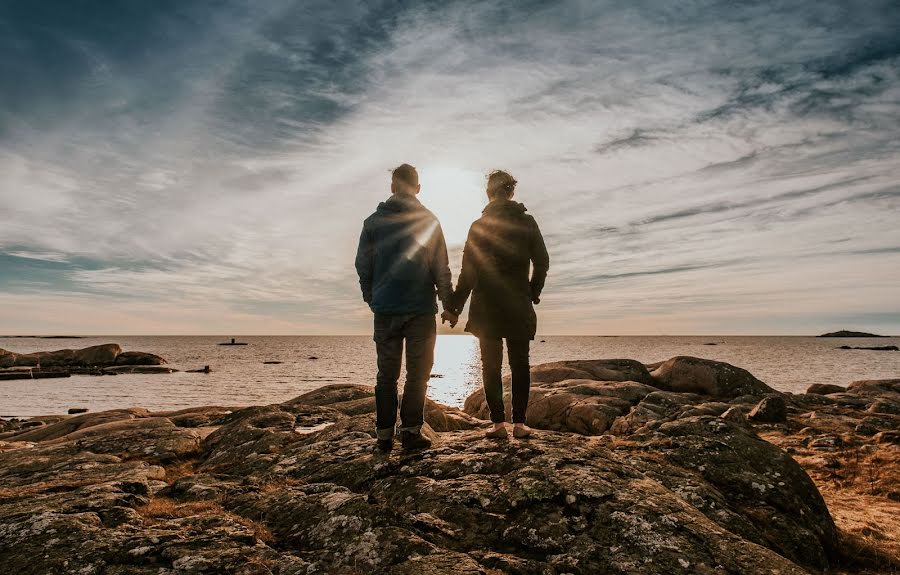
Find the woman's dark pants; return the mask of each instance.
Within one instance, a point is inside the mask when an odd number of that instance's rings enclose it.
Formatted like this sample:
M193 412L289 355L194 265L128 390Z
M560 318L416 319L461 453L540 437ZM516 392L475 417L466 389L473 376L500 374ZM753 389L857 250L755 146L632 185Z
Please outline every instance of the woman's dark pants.
M481 351L483 375L483 383L486 400L490 409L491 421L495 423L500 423L505 421L501 372L503 347L503 339L479 338ZM530 339L512 339L506 338L509 364L512 372L512 423L525 423L530 387L529 347Z

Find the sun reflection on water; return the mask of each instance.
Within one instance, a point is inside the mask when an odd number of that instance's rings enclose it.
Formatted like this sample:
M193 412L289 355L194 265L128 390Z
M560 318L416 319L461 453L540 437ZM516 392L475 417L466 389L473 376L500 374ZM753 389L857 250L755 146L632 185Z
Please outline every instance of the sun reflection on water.
M461 405L465 399L480 383L480 356L477 339L469 335L438 335L435 351L435 360L432 374L442 376L432 378L429 383L428 397L433 400L448 405Z

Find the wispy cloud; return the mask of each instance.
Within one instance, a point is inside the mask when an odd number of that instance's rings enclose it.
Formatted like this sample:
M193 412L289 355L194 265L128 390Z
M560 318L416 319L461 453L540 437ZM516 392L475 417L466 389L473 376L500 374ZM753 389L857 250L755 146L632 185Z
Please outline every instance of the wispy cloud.
M424 201L444 219L458 267L460 238L483 201L481 174L502 166L521 181L519 195L545 231L553 260L540 320L543 332L809 332L832 327L836 317L899 332L900 324L871 319L896 318L900 310L890 287L900 284L898 177L900 173L900 18L894 1L873 1L852 9L840 2L733 3L729 2L468 2L376 3L273 1L262 5L235 1L220 3L109 3L91 11L15 3L0 8L0 81L0 252L10 258L0 273L0 305L29 299L80 317L95 313L91 331L160 331L137 317L116 329L129 305L210 311L186 316L173 331L220 331L214 313L256 332L364 332L369 328L351 264L361 221L387 193L387 169L407 160L422 169ZM34 331L37 324L21 314L7 330Z

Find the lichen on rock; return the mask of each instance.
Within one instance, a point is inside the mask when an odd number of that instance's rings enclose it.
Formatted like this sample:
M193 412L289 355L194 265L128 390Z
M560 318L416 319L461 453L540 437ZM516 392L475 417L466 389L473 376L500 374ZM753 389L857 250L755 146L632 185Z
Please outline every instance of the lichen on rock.
M893 401L894 384L876 381L849 387L845 394L861 404L778 395L787 413L786 421L761 424L745 417L755 404L770 394L743 370L679 358L661 372L624 359L538 365L529 421L539 430L527 441L485 439L483 395L473 394L463 411L428 402L425 431L436 441L431 450L382 456L373 451L374 405L372 387L360 385L327 386L283 403L232 410L213 407L154 413L133 409L64 417L31 427L20 421L4 423L0 447L0 563L19 573L176 574L189 573L258 574L373 573L417 574L764 573L799 574L831 568L841 560L839 532L814 481L785 449L806 449L816 435L799 432L801 419L805 429L842 425L838 438L893 450L896 431L879 428L899 416L867 410L876 400ZM851 423L879 430L861 440L849 436ZM693 372L699 378L696 386L683 383Z

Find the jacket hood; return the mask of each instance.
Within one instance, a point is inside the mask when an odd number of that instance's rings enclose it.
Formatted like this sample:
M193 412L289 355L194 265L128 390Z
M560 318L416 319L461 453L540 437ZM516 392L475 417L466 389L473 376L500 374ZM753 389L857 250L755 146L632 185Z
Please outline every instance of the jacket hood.
M484 209L482 213L486 215L523 215L528 209L521 203L510 200L498 199L490 202Z
M394 194L385 201L380 203L377 208L377 212L402 212L423 209L424 207L415 196L403 193Z

